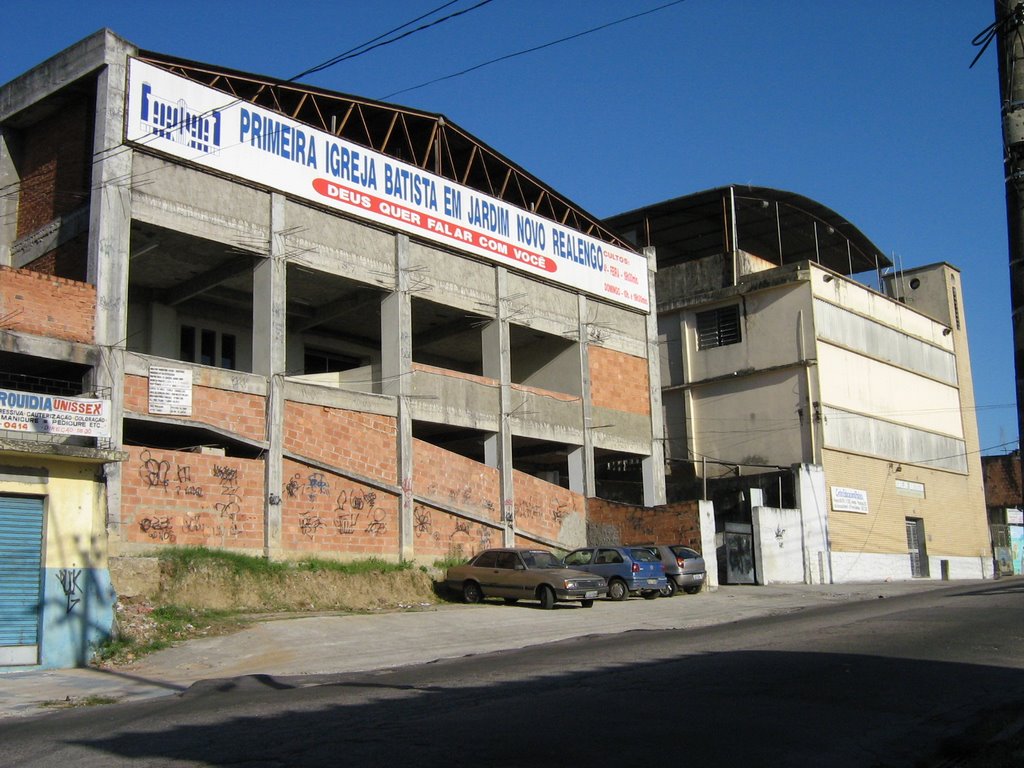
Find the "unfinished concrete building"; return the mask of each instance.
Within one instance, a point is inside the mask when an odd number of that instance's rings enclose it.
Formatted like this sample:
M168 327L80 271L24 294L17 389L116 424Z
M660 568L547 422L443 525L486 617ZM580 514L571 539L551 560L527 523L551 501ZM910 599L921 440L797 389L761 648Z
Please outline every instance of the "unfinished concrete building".
M207 545L280 558L373 556L426 562L492 545L528 544L572 548L586 542L588 501L598 496L649 506L663 501L661 404L647 258L573 203L442 116L143 51L105 29L0 88L0 364L2 388L21 406L4 425L0 477L0 548L23 525L6 514L5 499L36 499L30 515L54 534L70 518L85 516L59 559L45 537L21 575L74 567L100 586L82 622L103 626L110 599L106 556L147 552L162 544ZM57 436L23 396L45 389L78 402L90 397L105 416L93 430ZM86 467L75 503L54 494L55 461ZM50 575L0 585L30 603ZM40 656L38 635L5 641L22 649L5 663Z

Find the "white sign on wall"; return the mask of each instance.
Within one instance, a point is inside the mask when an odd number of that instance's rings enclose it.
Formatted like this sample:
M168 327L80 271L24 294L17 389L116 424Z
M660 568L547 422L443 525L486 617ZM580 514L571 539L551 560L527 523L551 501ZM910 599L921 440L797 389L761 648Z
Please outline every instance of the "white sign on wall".
M369 220L478 255L487 259L632 308L650 311L647 258L629 250L615 247L570 228L411 165L185 79L133 58L129 63L126 140Z
M152 366L149 369L148 409L150 414L157 414L187 416L192 415L192 371L188 369L181 369Z
M895 482L896 492L900 495L916 498L925 498L925 485L919 482L909 481L898 479Z
M865 490L833 486L832 485L831 490L832 509L835 511L844 511L865 514L869 513L868 502L868 496Z
M64 397L2 389L0 393L0 429L12 431L41 434L70 435L105 438L110 437L110 421L111 405L109 400Z
M1012 525L1024 525L1024 511L1017 508L1006 508L1006 514L1007 524Z

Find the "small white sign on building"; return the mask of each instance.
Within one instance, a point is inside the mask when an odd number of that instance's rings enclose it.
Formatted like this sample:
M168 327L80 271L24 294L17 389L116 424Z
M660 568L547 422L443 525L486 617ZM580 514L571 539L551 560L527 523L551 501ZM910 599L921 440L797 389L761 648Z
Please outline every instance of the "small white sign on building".
M868 502L868 496L865 490L842 487L832 486L831 491L832 509L835 511L844 511L865 514L869 513Z
M188 369L178 369L163 367L151 366L149 370L149 398L148 409L150 414L157 414L187 416L192 415L192 371Z
M1012 525L1024 525L1024 510L1016 508L1006 508L1006 514L1007 524Z
M896 491L899 495L922 499L925 498L925 485L922 483L897 479L895 482Z

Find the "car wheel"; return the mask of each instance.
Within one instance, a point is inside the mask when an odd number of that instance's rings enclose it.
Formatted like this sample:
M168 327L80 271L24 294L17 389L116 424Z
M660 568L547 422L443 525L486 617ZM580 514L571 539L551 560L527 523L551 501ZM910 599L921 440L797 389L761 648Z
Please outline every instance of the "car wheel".
M675 596L678 590L677 585L673 579L669 578L665 587L660 590L661 597L671 597Z
M581 606L584 608L589 608L593 607L595 601L592 599L586 599L581 601Z
M620 579L613 579L609 582L608 591L608 597L614 601L621 601L626 599L630 593L625 582Z
M463 584L462 594L464 602L468 604L476 604L481 602L483 598L483 594L479 585L473 581L468 581Z
M690 586L683 588L686 593L691 595L699 593L703 585L699 584L698 585Z
M542 609L549 610L553 608L555 603L555 595L551 587L545 585L540 587L539 594L540 603Z
M650 590L642 592L642 597L649 600L654 599L660 596L660 590Z
M504 598L504 603L507 605L514 605L518 602L518 598Z

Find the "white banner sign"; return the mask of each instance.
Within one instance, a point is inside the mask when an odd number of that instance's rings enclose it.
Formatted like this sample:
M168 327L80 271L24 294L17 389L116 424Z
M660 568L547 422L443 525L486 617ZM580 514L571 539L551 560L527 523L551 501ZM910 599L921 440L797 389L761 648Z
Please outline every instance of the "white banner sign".
M867 492L863 490L833 486L831 487L832 509L835 511L845 511L865 514L869 513Z
M13 431L60 435L73 435L106 438L110 436L110 420L111 406L109 400L74 398L28 393L11 390L0 390L0 428Z
M650 311L647 258L626 249L617 248L572 229L380 153L342 139L133 59L130 63L126 140L443 244L464 250L488 259L635 309Z
M188 416L192 415L192 371L188 369L180 369L154 366L150 366L149 372L148 395L149 393L148 408L150 414Z

